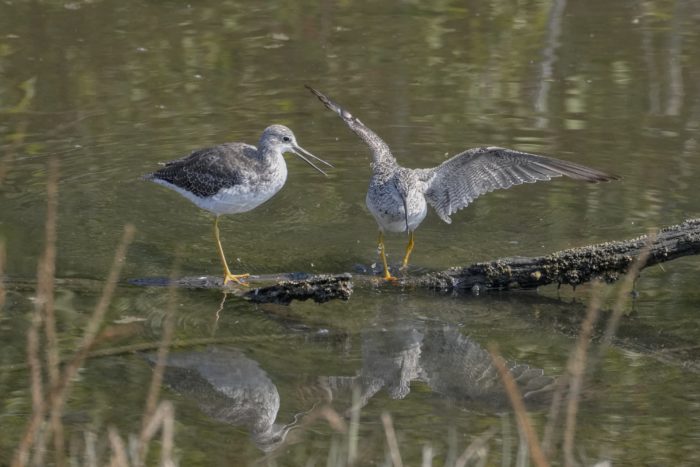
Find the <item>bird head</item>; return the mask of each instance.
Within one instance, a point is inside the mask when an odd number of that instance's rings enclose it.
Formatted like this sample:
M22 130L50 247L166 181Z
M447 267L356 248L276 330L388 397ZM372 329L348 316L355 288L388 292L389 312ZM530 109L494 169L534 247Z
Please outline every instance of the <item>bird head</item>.
M309 159L313 159L330 167L334 167L331 164L315 156L301 147L297 142L294 134L288 127L276 124L268 127L264 130L259 142L260 148L268 148L282 153L289 152L293 153L320 172L325 175L328 175L322 170Z

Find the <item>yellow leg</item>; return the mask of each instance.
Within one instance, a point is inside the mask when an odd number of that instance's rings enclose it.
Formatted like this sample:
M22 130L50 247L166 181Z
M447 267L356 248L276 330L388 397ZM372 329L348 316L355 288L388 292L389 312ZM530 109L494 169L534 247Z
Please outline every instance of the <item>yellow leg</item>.
M378 241L378 246L381 258L383 263L384 273L384 279L390 281L394 281L398 279L391 275L389 271L386 257L385 253L385 249L383 236L383 232L380 230Z
M401 269L404 270L407 268L410 256L414 247L414 232L410 230L409 235L409 242L408 242L406 250Z
M219 216L215 216L214 225L214 233L220 257L223 265L224 271L224 277L223 281L225 286L229 282L234 281L239 284L247 286L248 285L240 280L241 279L249 277L249 274L245 274L235 275L231 273L228 267L220 239L219 229L218 226Z

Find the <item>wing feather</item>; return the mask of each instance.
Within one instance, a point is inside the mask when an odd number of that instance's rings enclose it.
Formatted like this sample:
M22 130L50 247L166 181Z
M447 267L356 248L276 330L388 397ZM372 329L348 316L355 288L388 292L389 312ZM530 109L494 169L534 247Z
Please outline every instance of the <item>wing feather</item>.
M425 197L444 222L451 223L450 215L467 206L479 196L498 189L506 189L519 184L550 180L555 177L564 176L593 183L618 179L618 177L582 165L538 155L497 147L481 147L468 150L453 157L437 167L430 169L417 169L419 176L426 186Z
M215 195L223 188L230 188L241 183L245 177L244 162L246 152L255 151L255 147L240 143L229 143L213 147L196 150L186 157L168 162L159 170L143 177L148 180L161 180L188 191L197 196L204 197Z

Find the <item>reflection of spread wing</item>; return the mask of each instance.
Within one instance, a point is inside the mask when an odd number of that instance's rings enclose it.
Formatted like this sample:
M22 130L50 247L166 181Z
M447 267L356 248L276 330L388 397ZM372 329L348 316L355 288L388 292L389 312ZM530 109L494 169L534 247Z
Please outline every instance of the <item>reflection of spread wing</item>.
M507 397L501 379L490 354L475 341L449 326L426 331L422 344L421 364L422 370L421 379L429 385L436 392L459 399L498 406L507 405ZM529 401L545 399L552 390L554 379L545 375L542 369L536 368L502 359L519 388L524 400Z
M355 133L369 146L375 157L375 160L381 159L387 156L392 156L388 146L379 136L366 126L357 118L324 95L324 94L307 85L306 88L310 90L328 109L338 114Z
M223 188L229 188L241 183L244 178L244 164L251 160L245 154L250 151L256 151L255 147L241 143L230 143L195 151L186 157L166 163L163 168L144 177L149 180L156 181L160 180L188 191L199 197L213 196Z
M548 157L495 147L482 147L466 150L432 169L417 169L418 176L428 185L424 195L443 221L451 223L450 215L467 206L477 197L497 189L506 189L519 184L549 180L563 175L575 179L591 182L609 181L620 178L585 166Z

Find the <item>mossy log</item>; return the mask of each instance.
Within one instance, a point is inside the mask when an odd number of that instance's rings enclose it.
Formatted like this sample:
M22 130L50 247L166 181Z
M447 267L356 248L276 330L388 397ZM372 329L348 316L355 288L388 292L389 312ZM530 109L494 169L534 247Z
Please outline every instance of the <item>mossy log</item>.
M237 295L256 303L265 303L288 304L293 300L312 300L318 303L323 303L335 299L348 300L352 293L352 276L347 273L333 275L329 274L313 275L302 273L281 274L258 276L251 276L250 283L254 285L262 284L257 287L245 287L232 283L224 285L221 276L208 276L186 277L178 279L175 285L178 287L196 289L219 289L228 290ZM146 278L129 280L130 285L149 286L168 286L170 281L166 278Z
M640 269L680 257L700 253L700 219L689 219L680 224L663 228L654 234L641 236L630 240L616 241L569 249L538 257L511 257L478 263L465 267L459 267L407 279L406 282L419 286L445 291L467 291L523 289L531 289L550 284L567 284L575 287L594 279L599 278L607 282L614 282L626 273L631 264L647 248L649 252L648 257Z
M325 302L334 299L349 299L353 286L398 286L429 289L445 292L474 293L492 290L531 289L550 284L567 284L575 287L597 278L612 283L625 274L632 263L646 248L650 252L642 268L685 256L700 253L700 219L689 219L680 224L666 227L651 235L644 235L637 238L569 249L538 257L511 257L415 276L404 276L393 282L387 282L376 276L352 275L347 273L332 275L312 275L300 273L260 276L251 276L250 285L257 288L246 288L235 285L226 285L233 293L259 303L268 302L287 304L295 299ZM205 276L201 277L186 277L178 280L177 286L190 288L219 289L224 287L220 277ZM144 279L130 282L139 285L167 285L167 280L156 283L152 280Z

